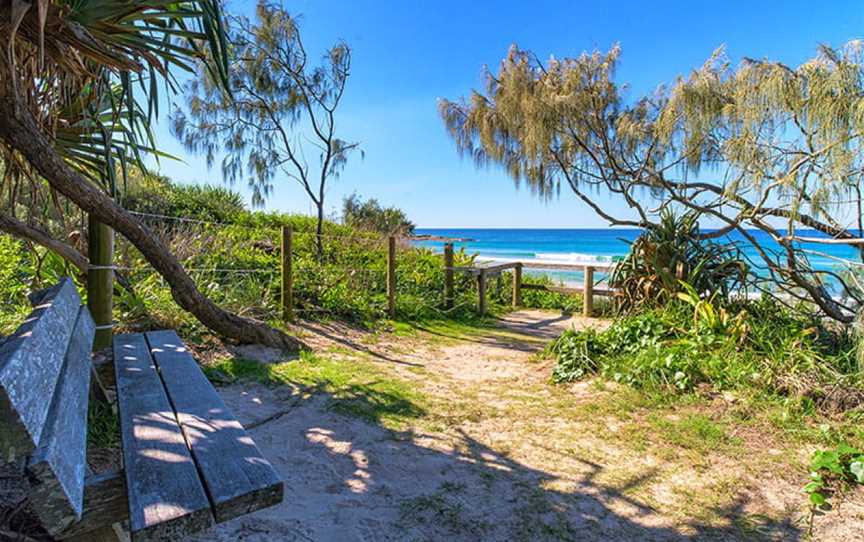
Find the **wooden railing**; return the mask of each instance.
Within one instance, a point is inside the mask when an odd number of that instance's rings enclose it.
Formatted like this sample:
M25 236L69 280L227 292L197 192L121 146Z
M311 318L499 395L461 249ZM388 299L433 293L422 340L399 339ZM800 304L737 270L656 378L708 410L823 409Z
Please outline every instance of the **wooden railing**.
M477 308L480 314L487 314L486 292L489 278L500 277L503 271L513 270L512 303L514 308L522 306L522 289L543 290L565 294L581 293L583 297L583 314L590 317L593 313L594 296L615 296L616 290L606 287L597 287L594 283L594 271L610 271L616 264L597 262L578 264L525 262L521 261L504 262L500 263L490 262L472 266L454 266L453 243L445 243L444 248L444 290L445 308L450 309L454 306L454 273L459 272L475 276L478 284L478 299ZM294 308L292 255L293 235L290 227L283 227L281 242L281 305L284 321L292 321L296 317ZM582 271L584 275L583 287L571 287L522 283L523 268ZM386 257L386 286L387 312L390 318L396 318L396 277L397 239L391 235L388 239Z
M594 296L615 296L616 289L594 286L594 271L610 271L616 264L597 262L578 264L551 264L518 261L499 263L487 263L474 266L453 266L453 245L449 243L444 246L445 280L445 302L448 308L453 304L453 273L458 272L467 273L477 277L478 285L478 311L482 314L486 314L486 292L488 279L499 275L506 270L513 270L512 304L514 308L519 307L522 301L521 289L545 290L565 294L581 293L583 297L583 315L587 317L593 315ZM522 283L522 268L528 268L583 271L583 287L569 287Z

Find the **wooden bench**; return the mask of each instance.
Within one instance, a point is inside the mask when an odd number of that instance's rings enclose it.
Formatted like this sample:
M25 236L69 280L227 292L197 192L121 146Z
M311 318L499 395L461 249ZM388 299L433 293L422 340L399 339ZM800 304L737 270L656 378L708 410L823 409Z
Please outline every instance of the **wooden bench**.
M114 338L114 367L121 432L123 470L93 475L86 468L88 404L92 375L91 351L95 325L70 279L65 279L36 298L33 312L15 333L0 343L0 454L4 461L17 464L30 481L29 503L45 529L57 539L97 540L112 532L123 538L125 528L134 540L176 540L219 523L283 501L283 482L244 429L229 411L174 331L119 335Z

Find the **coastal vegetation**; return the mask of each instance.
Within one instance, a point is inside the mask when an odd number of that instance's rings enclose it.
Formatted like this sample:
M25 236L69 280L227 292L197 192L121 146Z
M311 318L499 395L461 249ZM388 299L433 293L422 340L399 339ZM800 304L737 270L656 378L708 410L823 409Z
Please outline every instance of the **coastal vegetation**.
M344 97L351 68L351 48L344 42L339 42L325 52L323 65L312 67L296 20L281 6L258 2L254 20L227 13L225 38L231 45L226 84L210 68L211 62L207 59L199 60L196 77L190 79L185 90L187 105L186 109L176 108L172 116L172 130L189 151L204 154L211 168L217 155L222 155L221 169L223 178L230 182L244 180L252 188L252 205L262 205L272 189L274 180L298 183L316 209L317 256L322 257L327 184L337 178L353 152L359 150L359 143L346 141L339 137L336 128L337 111Z
M663 306L676 298L679 293L694 291L707 298L718 296L727 300L731 294L746 295L749 268L740 251L734 244L701 239L698 213L686 212L677 214L668 208L661 212L656 227L648 229L631 244L628 254L617 263L609 282L610 286L620 291L617 300L619 310L623 312L637 311L643 308Z
M157 3L114 1L98 3L39 2L40 9L0 6L9 55L0 55L0 336L13 332L32 309L27 296L69 274L84 291L89 273L112 266L114 303L108 312L116 332L174 328L201 357L210 380L289 391L295 403L317 394L331 411L391 431L374 442L400 446L421 429L436 438L460 433L465 449L479 448L464 432L477 427L503 441L494 471L519 470L509 455L526 442L543 449L550 464L577 456L592 468L606 460L595 440L640 456L647 451L675 472L679 453L693 473L709 472L712 453L731 461L745 449L757 455L751 475L787 469L816 514L850 488L864 484L864 386L862 136L864 132L864 48L855 41L840 49L820 48L816 57L797 67L748 59L735 68L719 49L704 65L655 93L630 99L616 76L620 48L545 62L517 46L468 98L439 102L440 115L458 150L480 165L496 165L547 201L563 187L610 224L640 231L601 286L610 299L574 327L569 317L583 309L583 299L552 276L524 269L522 299L514 301L514 271L496 274L481 288L472 272L482 263L474 252L459 248L449 269L441 253L418 244L413 220L400 207L355 193L343 200L341 218L325 216L325 195L361 144L342 139L336 121L351 72L351 47L340 41L326 51L320 66L311 66L297 19L280 6L259 3L253 19L227 13L217 0ZM151 124L159 109L161 81L172 94L183 88L185 104L171 111L171 128L186 150L220 162L223 179L251 187L251 206L232 187L182 183L147 170L152 160L172 159L157 148ZM399 508L406 521L424 522L431 513L473 536L496 528L490 521L466 521L446 493L465 490L446 481L434 495L411 498ZM521 537L575 538L576 530L560 521L555 503L543 502L518 526ZM260 210L278 181L296 183L315 208L314 216ZM91 443L116 448L117 416L104 406L91 412ZM855 256L827 269L813 263L827 245L846 245ZM103 227L112 229L108 267L92 257ZM248 345L276 347L278 359L264 362L244 357ZM555 310L527 322L508 320L514 308ZM623 202L626 217L603 207L601 193ZM746 438L777 443L779 458ZM534 334L539 326L565 321L552 335ZM561 480L532 470L529 476L551 486ZM477 314L478 291L488 295L487 313ZM287 316L280 294L292 292L292 316ZM793 453L806 447L811 460L803 465ZM585 441L574 441L574 426L591 434ZM290 260L290 288L281 274ZM491 489L497 473L483 473Z
M347 226L361 230L376 232L387 235L410 236L414 234L415 226L401 209L394 207L382 207L375 198L364 200L355 192L343 200L342 217L343 223Z
M859 265L864 257L861 184L862 92L864 65L861 42L854 41L837 50L822 46L815 57L795 68L767 60L745 59L735 67L720 48L698 69L649 95L626 97L626 85L615 79L621 53L620 47L542 62L533 52L513 46L496 71L486 70L483 88L460 100L441 100L440 113L459 151L481 165L499 165L516 183L525 182L541 199L555 196L562 185L609 224L655 230L664 209L686 210L717 227L700 239L718 239L734 231L755 249L750 266L764 271L753 276L752 287L782 300L805 301L812 313L850 324L863 300L855 265L838 272L817 267L811 262L822 246L840 243L853 247ZM607 194L624 204L627 212L618 216L596 194Z
M125 208L149 227L163 244L178 257L200 289L226 309L266 322L275 327L283 327L279 307L280 275L279 235L282 225L293 228L294 299L297 313L304 319L336 318L374 327L388 318L386 296L387 235L371 227L325 221L322 239L324 259L318 257L316 218L247 209L239 195L222 187L176 184L166 178L132 171L129 176L124 201ZM477 284L468 275L457 275L453 308L444 308L444 262L439 254L403 241L397 249L396 314L398 320L419 322L440 319L479 323L476 312ZM128 328L177 328L194 336L202 336L208 329L173 300L170 289L132 244L120 240L117 247L118 272L134 285L129 289L116 287L118 320ZM4 311L1 334L14 328L29 310L25 292L49 285L71 270L63 259L40 247L2 237L3 279L0 294L14 310ZM548 291L526 290L523 294L524 306L573 311L581 310L580 298ZM504 312L510 306L512 281L507 277L493 284L488 293L492 314ZM475 257L462 249L454 253L456 265L471 265ZM389 208L385 220L397 215L400 226L407 221L400 210ZM546 276L524 277L526 283L553 284Z
M94 240L102 230L99 246L108 247L115 230L141 253L170 287L171 297L205 326L224 337L294 349L300 346L294 337L261 322L227 311L202 292L169 248L115 199L129 165L146 168L145 157L164 158L164 153L156 148L151 122L158 111L162 84L172 93L177 72L187 71L201 60L212 79L227 87L229 62L222 4L214 0L199 0L170 3L110 0L102 2L67 3L62 1L4 4L0 9L0 16L11 24L4 25L1 32L9 53L0 60L0 143L4 159L3 192L4 203L3 230L76 258L65 241L46 233L49 220L62 222L67 236L71 229L64 219L65 213L86 213ZM110 311L94 315L100 325L110 325ZM103 270L95 276L110 276Z

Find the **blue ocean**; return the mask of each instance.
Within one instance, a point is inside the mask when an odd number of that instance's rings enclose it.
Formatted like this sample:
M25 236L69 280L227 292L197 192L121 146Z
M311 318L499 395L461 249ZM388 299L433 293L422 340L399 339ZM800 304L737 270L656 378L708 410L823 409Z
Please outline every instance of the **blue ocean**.
M537 263L562 264L575 264L613 261L626 255L629 249L629 243L638 237L640 230L615 228L595 229L429 229L417 228L416 234L462 240L454 242L454 247L476 255L479 261L532 261ZM811 243L803 245L803 249L824 254L807 253L813 266L819 269L843 270L849 266L841 261L861 262L858 252L853 246ZM735 242L757 269L760 263L755 250L740 233L734 233L720 240L724 242ZM581 273L577 271L544 270L525 270L530 273L544 273L564 282L581 281ZM755 230L750 233L768 250L780 250L779 246L765 233ZM421 240L414 243L438 251L443 250L444 240ZM815 231L798 231L800 235L810 237L826 237Z

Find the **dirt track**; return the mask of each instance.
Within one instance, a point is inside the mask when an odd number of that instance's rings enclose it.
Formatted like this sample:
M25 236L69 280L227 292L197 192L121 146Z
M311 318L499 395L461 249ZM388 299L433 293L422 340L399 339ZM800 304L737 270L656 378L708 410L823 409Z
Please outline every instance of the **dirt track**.
M587 383L568 389L548 384L549 364L537 361L534 353L566 327L586 322L539 311L518 311L502 321L500 329L467 336L429 329L411 337L370 337L352 330L311 326L308 337L322 352L370 360L391 376L410 382L448 413L432 423L427 416L398 430L332 410L327 393L302 394L290 386L270 386L243 381L221 388L222 396L244 424L254 426L280 412L280 416L251 430L254 439L285 478L284 504L230 522L195 540L293 541L514 540L680 541L689 540L806 540L800 473L756 479L764 467L742 465L729 457L746 452L719 453L656 440L655 436L627 433L635 423L627 413L603 410L611 394ZM817 540L864 540L863 507L850 502L829 518L817 518Z

